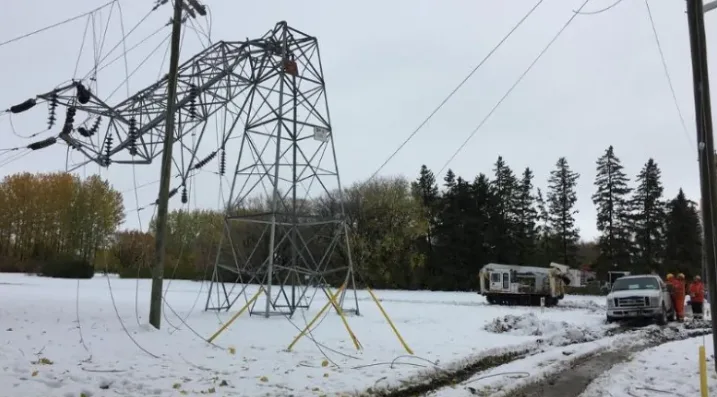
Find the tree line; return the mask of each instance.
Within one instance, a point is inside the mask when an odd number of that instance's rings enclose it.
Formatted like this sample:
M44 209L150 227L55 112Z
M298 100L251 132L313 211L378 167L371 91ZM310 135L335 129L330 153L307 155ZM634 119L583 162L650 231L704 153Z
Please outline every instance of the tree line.
M681 189L675 198L665 198L659 166L650 158L631 182L613 148L609 147L597 161L592 201L596 207L599 236L595 241L582 241L575 220L577 197L576 188L580 175L572 170L566 158L559 158L548 176L546 190L535 187L533 170L528 168L516 173L499 155L490 174L480 173L469 181L449 170L441 181L424 165L414 180L403 177L381 177L345 188L342 193L299 202L297 210L303 216L334 217L343 203L348 225L352 258L364 281L378 288L453 290L471 290L477 287L477 273L484 264L491 262L545 266L552 262L593 270L602 278L609 270L626 270L634 272L683 272L689 275L699 274L701 267L701 233L697 205L686 198ZM250 252L262 235L264 226L250 223L224 223L224 214L210 210L172 211L169 217L166 276L178 278L199 279L211 276L222 235L227 231L237 251ZM100 242L86 253L91 256L107 241L111 266L124 277L148 277L154 248L153 223L148 231L113 231L121 220L114 223L108 221L99 238L87 240ZM330 231L316 229L303 237L312 256L320 256L330 244ZM228 209L231 214L261 214L269 208L266 198L257 198L239 207ZM84 223L66 223L67 232L43 234L39 236L79 236L85 233ZM260 245L246 263L256 267L268 254L268 248ZM337 249L328 259L329 267L345 263L347 256ZM231 262L234 254L224 246L219 262ZM34 237L53 248L54 240ZM109 190L107 194L116 197L121 208L120 194ZM282 260L290 260L290 253L278 253ZM26 229L27 236L38 236L33 229ZM110 216L110 212L102 212L114 221L120 218ZM57 200L70 208L69 201Z
M124 218L124 208L121 194L110 187L109 183L96 176L92 176L84 180L66 173L36 174L22 173L5 177L0 184L0 239L0 271L74 276L73 269L65 273L65 268L79 267L80 273L92 274L91 268L98 253L108 251L113 243L111 239Z

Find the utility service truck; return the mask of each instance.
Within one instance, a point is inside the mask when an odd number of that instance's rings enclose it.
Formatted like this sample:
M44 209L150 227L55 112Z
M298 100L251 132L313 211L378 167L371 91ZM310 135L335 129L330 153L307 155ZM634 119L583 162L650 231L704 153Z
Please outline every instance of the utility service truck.
M484 296L490 304L513 305L539 305L552 306L565 296L565 286L570 283L567 266L552 262L548 268L540 267L498 264L491 263L484 266L479 272L480 288L480 294Z
M653 319L660 325L664 325L675 319L675 311L667 285L659 276L652 274L648 275L630 275L617 278L612 284L610 293L606 296L607 306L607 321L612 322L624 320L647 319Z

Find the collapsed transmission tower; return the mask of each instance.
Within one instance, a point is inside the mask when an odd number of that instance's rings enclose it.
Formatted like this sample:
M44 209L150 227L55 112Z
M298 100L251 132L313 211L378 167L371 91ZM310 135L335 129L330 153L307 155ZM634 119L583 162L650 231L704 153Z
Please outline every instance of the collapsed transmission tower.
M204 310L229 310L251 284L258 284L265 297L263 309L255 309L256 299L249 313L292 315L299 308L308 308L316 293L329 283L343 285L354 291L355 308L343 311L358 313L353 264L344 207L317 39L279 22L275 27L259 39L236 42L217 42L180 65L178 72L177 99L175 110L175 152L173 162L179 182L170 190L170 197L182 190L182 202L187 203L187 180L212 162L218 162L219 188L226 210L222 236L214 259L212 281ZM27 147L33 149L63 142L88 159L73 169L92 161L106 168L113 164L151 164L161 153L167 113L168 77L164 78L113 106L91 90L92 80L75 80L10 108L11 113L26 112L42 102L49 104L48 130L59 129L56 135ZM227 199L222 193L222 180L231 186ZM206 149L212 131L217 139L213 147ZM57 124L58 112L64 110L64 120ZM340 304L343 308L346 289L342 289Z
M228 310L245 291L247 285L258 284L264 289L265 302L257 310L253 304L249 313L292 315L297 308L308 308L311 300L309 290L333 281L353 287L355 307L352 311L358 312L352 261L340 182L317 39L281 23L259 40L252 41L245 51L250 55L241 75L249 76L248 89L240 111L244 122L238 158L232 179L223 236L216 259L212 282L207 298L206 310ZM263 200L256 201L259 191L263 191ZM235 295L237 282L244 284ZM225 282L232 284L228 291Z

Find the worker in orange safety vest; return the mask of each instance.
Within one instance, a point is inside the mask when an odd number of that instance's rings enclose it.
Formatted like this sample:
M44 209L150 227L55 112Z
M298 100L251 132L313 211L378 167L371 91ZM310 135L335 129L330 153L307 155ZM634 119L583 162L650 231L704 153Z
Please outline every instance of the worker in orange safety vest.
M703 317L704 300L705 296L704 285L701 280L701 277L696 275L689 287L690 303L692 309L694 319L702 319Z
M675 281L676 281L673 274L669 272L666 276L666 280L665 282L669 292L672 305L673 308L676 308L675 293Z
M683 273L679 273L673 280L674 301L677 320L681 322L684 321L684 311L686 291L685 279L685 275Z

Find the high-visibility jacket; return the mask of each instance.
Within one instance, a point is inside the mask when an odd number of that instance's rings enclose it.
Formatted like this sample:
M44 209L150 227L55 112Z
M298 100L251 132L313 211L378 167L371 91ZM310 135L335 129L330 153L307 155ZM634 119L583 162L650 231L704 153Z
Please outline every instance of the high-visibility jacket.
M689 294L692 302L700 303L704 302L705 295L704 290L704 284L700 281L695 281L690 284L689 290Z

